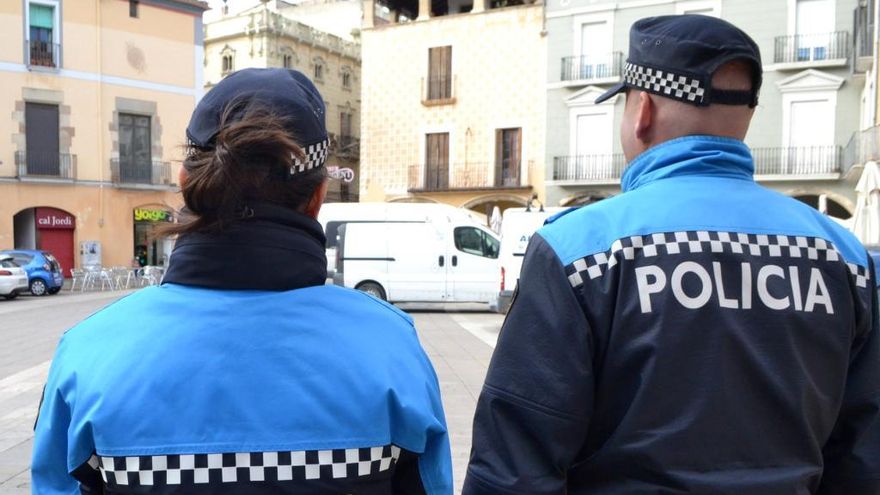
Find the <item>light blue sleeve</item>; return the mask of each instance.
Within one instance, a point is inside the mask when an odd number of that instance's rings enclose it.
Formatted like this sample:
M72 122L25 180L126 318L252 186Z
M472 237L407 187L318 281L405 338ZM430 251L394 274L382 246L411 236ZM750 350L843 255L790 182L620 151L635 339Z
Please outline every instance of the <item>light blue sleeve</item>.
M425 451L419 458L419 469L427 495L453 495L452 463L450 441L440 394L439 383L430 362L427 366L431 367L431 379L429 383L429 393L432 411L436 421L434 427L429 429L426 440Z
M69 467L71 431L71 406L67 399L70 390L65 390L65 383L70 381L65 375L65 366L64 339L62 339L55 354L43 395L35 428L34 444L32 454L31 473L32 493L36 495L69 495L80 494L80 484L71 474L72 469ZM73 462L78 465L86 462L88 458Z

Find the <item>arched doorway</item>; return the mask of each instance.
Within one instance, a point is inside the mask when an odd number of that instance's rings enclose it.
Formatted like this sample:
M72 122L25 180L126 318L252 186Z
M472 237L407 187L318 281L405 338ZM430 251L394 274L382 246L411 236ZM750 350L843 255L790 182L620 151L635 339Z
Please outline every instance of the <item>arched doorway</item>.
M843 219L848 219L853 215L848 209L839 202L825 194L799 194L792 197L816 209L833 217Z
M74 239L76 224L76 217L71 213L58 208L42 206L24 209L13 215L13 226L14 248L19 249L32 249L50 252L58 261L61 265L63 274L69 278L71 268L75 267Z
M520 196L512 195L493 195L476 198L465 203L462 207L472 210L490 217L495 207L498 207L501 212L509 208L520 207L526 207L528 200Z
M150 204L137 207L133 209L134 243L132 251L133 259L132 263L141 266L165 266L173 248L174 243L172 239L162 236L159 227L168 223L174 222L174 213L170 207L160 204Z

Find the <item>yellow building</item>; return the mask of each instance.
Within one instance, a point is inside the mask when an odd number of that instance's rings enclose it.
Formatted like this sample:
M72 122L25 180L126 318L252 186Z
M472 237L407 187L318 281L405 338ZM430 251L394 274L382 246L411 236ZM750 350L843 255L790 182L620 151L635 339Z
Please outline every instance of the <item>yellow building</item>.
M0 248L37 248L50 250L60 261L67 277L70 268L89 264L130 266L137 254L146 264L161 265L169 253L171 242L150 235L156 225L172 220L172 213L179 204L176 184L189 116L203 90L202 69L202 13L208 6L197 0L75 0L25 0L0 2L0 116L0 203Z
M360 6L359 2L324 0L293 5L277 1L262 1L252 7L246 2L235 3L232 7L245 5L244 10L211 12L205 19L205 67L206 89L210 88L231 72L250 67L264 68L279 67L295 69L304 73L313 81L325 100L326 110L326 123L331 142L331 153L326 162L332 177L339 179L331 181L327 201L357 201L358 183L361 72L360 45L351 33L344 37L345 28L339 29L353 18L360 22ZM333 21L336 35L305 23L320 24L320 22Z
M436 201L466 207L485 213L497 205L501 208L525 204L534 193L543 200L546 99L546 44L543 32L543 5L506 0L419 0L392 0L380 3L369 0L364 2L365 22L362 33L363 75L363 108L361 164L361 199L365 201Z

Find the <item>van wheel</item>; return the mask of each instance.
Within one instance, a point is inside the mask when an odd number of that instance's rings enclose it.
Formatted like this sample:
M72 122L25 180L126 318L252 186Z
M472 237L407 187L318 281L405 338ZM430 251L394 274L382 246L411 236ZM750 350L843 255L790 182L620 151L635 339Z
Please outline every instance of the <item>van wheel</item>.
M384 301L386 299L386 295L383 289L379 284L372 282L364 282L355 287L356 289L364 292Z

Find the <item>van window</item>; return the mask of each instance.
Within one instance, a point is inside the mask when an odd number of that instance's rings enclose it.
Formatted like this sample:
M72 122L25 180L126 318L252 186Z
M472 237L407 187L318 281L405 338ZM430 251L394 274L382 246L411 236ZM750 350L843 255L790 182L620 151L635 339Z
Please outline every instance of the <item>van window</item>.
M456 249L462 252L475 255L494 259L498 257L500 244L498 240L479 229L472 227L457 227L454 231L454 240Z

